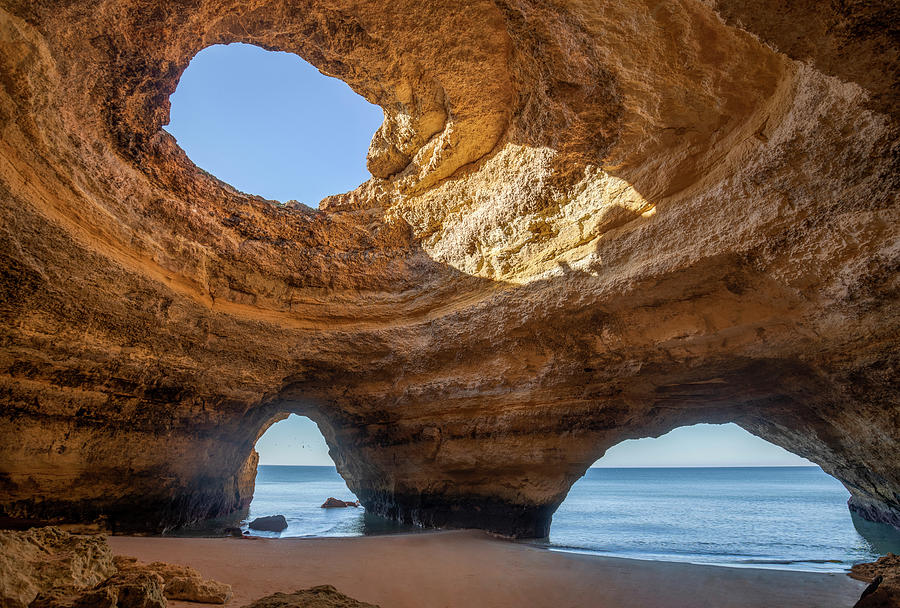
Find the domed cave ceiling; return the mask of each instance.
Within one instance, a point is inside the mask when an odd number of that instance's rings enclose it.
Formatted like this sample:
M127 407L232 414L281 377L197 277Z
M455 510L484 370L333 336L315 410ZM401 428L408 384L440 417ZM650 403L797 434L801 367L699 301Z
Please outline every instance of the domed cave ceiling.
M236 511L250 504L256 469L255 441L270 424L292 412L310 416L323 431L339 471L369 511L424 525L480 527L511 536L542 536L572 483L613 444L700 422L732 422L820 465L850 489L850 508L867 518L900 526L900 361L898 163L898 8L894 1L780 4L774 0L592 1L473 0L463 3L407 1L0 0L0 515L79 522L102 517L119 529L159 530ZM326 198L318 210L242 194L195 167L165 131L169 97L191 58L208 45L234 42L295 53L383 108L386 117L367 154L372 178L354 191Z

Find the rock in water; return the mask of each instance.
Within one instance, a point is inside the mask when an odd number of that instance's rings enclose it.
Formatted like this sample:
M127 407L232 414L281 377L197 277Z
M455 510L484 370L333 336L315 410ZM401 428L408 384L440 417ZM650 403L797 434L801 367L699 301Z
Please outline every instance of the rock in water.
M341 500L331 497L329 497L321 506L321 508L334 508L355 507L359 507L359 501L345 501Z
M265 531L280 532L287 528L288 526L286 519L283 515L276 515L272 516L269 516L257 518L249 523L249 528L254 530Z
M243 608L379 608L375 605L358 601L343 594L330 585L324 585L288 593L278 593L259 599Z
M25 608L42 592L61 587L75 589L93 587L116 573L112 554L104 538L99 536L80 537L62 531L54 526L29 530L22 532L0 531L0 605L4 608Z

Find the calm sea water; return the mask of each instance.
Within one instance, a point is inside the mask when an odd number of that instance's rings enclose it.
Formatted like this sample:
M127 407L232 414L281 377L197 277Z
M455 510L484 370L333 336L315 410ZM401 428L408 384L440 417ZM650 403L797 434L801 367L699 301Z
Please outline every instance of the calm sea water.
M900 535L891 528L852 519L845 503L849 495L842 485L816 467L764 467L756 468L643 468L591 469L574 486L555 515L548 540L536 543L549 548L623 557L738 566L841 571L858 562L869 561L888 551L900 552ZM250 509L250 518L281 513L290 526L280 534L257 532L253 534L287 537L308 536L350 536L404 532L416 530L365 513L364 509L320 509L320 505L329 496L349 500L355 499L333 467L259 466L255 496Z

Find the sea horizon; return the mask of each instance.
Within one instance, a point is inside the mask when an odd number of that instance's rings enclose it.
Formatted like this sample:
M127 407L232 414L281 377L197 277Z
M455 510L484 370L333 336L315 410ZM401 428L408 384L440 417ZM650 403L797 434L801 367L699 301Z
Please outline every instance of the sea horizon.
M849 493L841 483L814 465L590 467L576 483L555 513L548 538L519 541L550 550L635 559L729 566L844 573L855 563L870 561L888 550L899 550L900 542L876 527L864 531L845 507ZM319 507L328 497L356 500L333 465L304 465L260 464L258 470L256 492L243 528L254 535L273 537L342 537L424 532L421 528L389 521L365 512L365 508L323 509ZM289 527L281 533L251 531L246 524L256 516L284 514Z

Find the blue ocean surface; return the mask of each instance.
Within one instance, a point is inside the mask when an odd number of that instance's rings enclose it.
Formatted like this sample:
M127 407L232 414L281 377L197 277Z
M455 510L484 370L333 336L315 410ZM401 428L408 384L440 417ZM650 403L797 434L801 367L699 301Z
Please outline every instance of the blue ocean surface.
M328 497L351 501L357 500L333 466L309 466L259 465L254 495L247 520L243 523L242 528L249 531L247 523L256 517L283 514L288 522L288 528L280 533L250 530L255 536L280 537L343 537L395 533L422 530L416 527L406 526L366 513L364 508L320 508Z
M899 534L892 528L852 518L846 504L849 494L842 484L816 467L752 467L736 468L592 468L574 486L554 516L549 539L533 543L552 549L631 558L736 566L823 571L845 571L854 563L870 561L889 551L900 552ZM418 531L365 513L364 508L320 509L325 498L356 499L333 467L260 465L249 518L283 513L290 525L283 533L252 532L258 535L289 537L318 536L351 536Z

